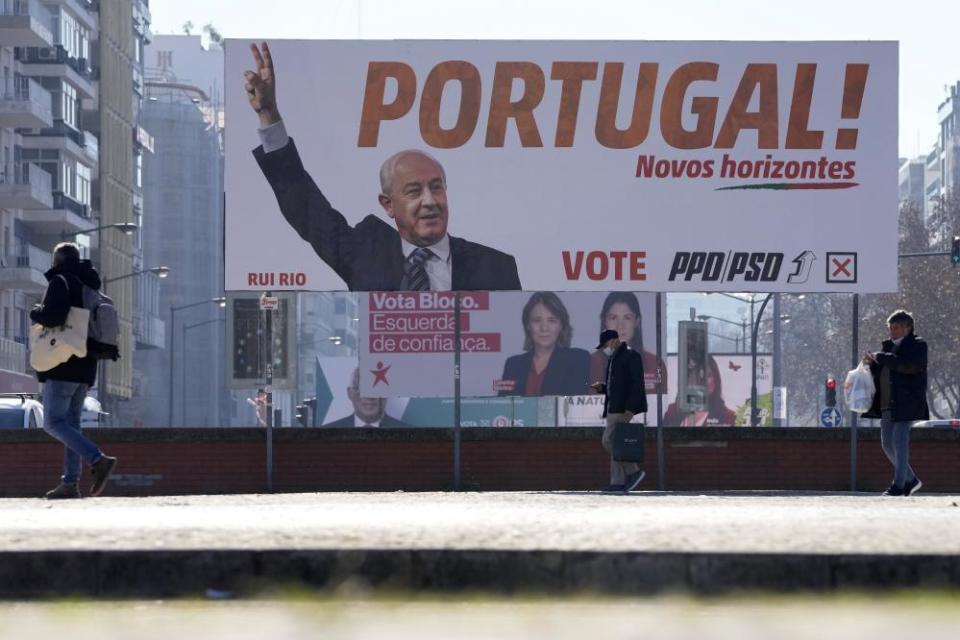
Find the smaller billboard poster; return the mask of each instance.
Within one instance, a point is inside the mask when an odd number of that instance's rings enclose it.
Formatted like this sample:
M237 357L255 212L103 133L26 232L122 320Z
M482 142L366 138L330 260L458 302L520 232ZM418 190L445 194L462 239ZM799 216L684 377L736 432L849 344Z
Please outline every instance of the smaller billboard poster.
M311 417L312 425L334 428L363 427L451 427L454 422L454 400L450 398L369 397L362 394L358 387L359 371L357 359L352 357L318 357L316 372L316 418ZM484 398L461 398L461 427L510 427L538 426L538 398L488 397Z
M656 294L628 292L464 292L460 294L460 384L463 397L510 397L571 396L589 394L593 383L605 381L607 358L598 347L599 334L606 329L618 330L621 340L643 356L647 393L668 392L664 365L656 356ZM380 397L450 397L454 394L455 301L453 292L376 292L360 296L360 388L365 395Z

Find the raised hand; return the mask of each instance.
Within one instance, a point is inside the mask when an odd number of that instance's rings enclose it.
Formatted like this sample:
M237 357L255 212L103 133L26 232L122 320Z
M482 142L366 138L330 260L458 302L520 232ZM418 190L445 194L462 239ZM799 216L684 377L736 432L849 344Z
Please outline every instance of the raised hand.
M259 116L261 129L281 120L276 101L276 78L272 58L269 47L266 42L262 42L259 48L255 43L250 45L256 68L255 70L248 70L244 71L245 88L249 102L252 108Z

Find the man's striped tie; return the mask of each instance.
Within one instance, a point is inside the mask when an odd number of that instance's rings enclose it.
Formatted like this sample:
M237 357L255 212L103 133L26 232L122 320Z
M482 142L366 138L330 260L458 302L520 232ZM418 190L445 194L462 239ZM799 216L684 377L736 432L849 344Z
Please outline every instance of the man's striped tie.
M401 290L422 291L430 290L430 282L425 267L425 262L435 255L431 250L422 247L414 250L407 259L405 267L404 281L401 285Z

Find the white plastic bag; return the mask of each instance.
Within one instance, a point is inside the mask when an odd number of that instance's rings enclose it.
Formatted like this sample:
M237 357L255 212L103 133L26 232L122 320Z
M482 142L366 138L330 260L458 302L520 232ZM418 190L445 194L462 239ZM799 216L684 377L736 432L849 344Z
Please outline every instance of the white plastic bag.
M868 365L861 363L856 369L849 371L845 379L844 388L844 396L846 404L849 410L861 414L866 413L871 407L876 388Z

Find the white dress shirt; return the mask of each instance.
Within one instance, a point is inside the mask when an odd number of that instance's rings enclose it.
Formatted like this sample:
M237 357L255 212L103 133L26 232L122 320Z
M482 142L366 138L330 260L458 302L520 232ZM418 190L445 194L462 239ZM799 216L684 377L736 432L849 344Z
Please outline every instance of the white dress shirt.
M450 291L452 287L452 268L450 256L450 245L449 236L445 234L437 243L423 248L429 249L433 254L424 264L430 284L430 291ZM405 260L409 259L410 255L419 247L408 242L401 238L402 250Z
M264 128L258 128L258 134L265 153L270 153L278 150L286 146L289 141L289 137L282 120L277 122Z

